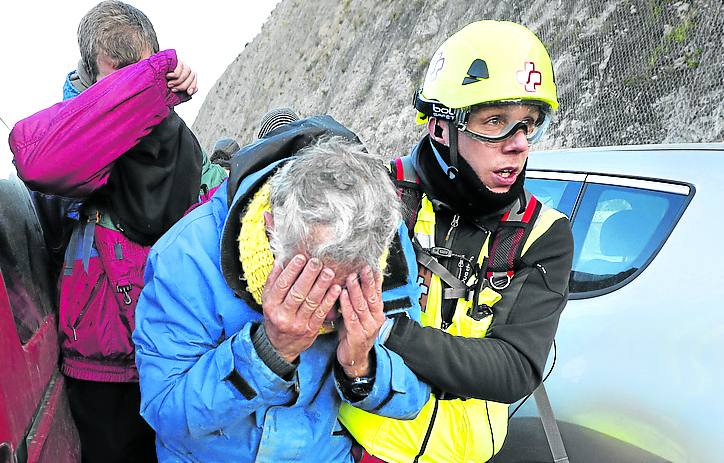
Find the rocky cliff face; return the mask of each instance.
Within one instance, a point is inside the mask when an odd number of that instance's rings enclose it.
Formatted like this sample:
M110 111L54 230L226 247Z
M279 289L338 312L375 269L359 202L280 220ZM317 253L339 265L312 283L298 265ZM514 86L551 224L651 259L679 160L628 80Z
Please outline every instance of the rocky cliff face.
M193 126L205 148L209 148L219 136L233 136L243 143L253 140L260 118L273 107L290 106L303 116L327 112L355 131L369 147L393 155L406 152L423 132L414 123L413 92L421 83L432 53L446 37L470 22L481 19L507 19L525 24L539 35L553 56L561 108L554 123L539 148L570 147L669 142L724 142L724 7L721 0L513 0L508 2L447 0L283 0L276 8L258 36L239 55L210 92Z

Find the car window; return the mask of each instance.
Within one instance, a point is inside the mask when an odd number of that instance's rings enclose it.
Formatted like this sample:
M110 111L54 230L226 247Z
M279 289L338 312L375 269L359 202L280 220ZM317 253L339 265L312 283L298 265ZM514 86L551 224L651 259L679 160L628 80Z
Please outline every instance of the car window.
M525 182L525 187L542 203L563 213L570 218L572 214L575 203L583 182L576 181L535 178L527 178Z
M644 268L663 244L683 210L687 199L687 195L624 186L589 183L586 187L572 223L575 247L570 287L572 296L589 297L613 290L632 280L640 269Z
M8 150L0 148L0 273L5 283L13 316L18 334L22 343L28 342L54 306L55 292L47 253L38 219L27 189L17 177Z

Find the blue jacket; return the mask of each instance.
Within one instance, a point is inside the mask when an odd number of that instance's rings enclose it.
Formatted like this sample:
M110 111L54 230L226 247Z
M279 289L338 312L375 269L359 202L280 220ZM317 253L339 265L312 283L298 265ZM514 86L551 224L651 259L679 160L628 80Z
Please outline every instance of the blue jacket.
M137 307L134 338L142 394L141 413L156 431L158 456L161 462L259 462L351 462L351 442L337 420L337 412L343 397L335 382L333 371L337 341L335 334L320 336L309 349L301 354L299 365L291 381L286 381L271 371L257 355L250 338L250 328L263 318L258 308L236 296L222 275L220 243L229 208L252 191L258 180L273 170L276 162L242 180L233 200L228 202L227 188L220 188L211 201L197 208L171 228L152 249L147 262L144 289ZM414 418L429 398L429 387L417 379L397 354L375 343L376 379L369 397L353 405L378 414L403 419ZM419 312L414 253L406 232L400 232L408 282L382 294L384 301L413 301L406 308L415 319Z

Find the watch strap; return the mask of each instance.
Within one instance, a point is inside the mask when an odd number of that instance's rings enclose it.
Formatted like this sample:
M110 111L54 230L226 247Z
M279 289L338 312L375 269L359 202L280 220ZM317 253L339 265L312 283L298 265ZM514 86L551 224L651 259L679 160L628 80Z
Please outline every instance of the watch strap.
M371 391L374 384L375 377L374 373L368 376L364 376L353 378L349 378L344 372L339 362L335 362L334 372L336 381L340 390L346 399L354 403L365 399Z

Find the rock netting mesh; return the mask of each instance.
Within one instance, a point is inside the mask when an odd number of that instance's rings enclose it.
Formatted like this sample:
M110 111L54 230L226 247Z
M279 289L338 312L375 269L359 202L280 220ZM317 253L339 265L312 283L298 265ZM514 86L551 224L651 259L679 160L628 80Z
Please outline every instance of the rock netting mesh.
M219 136L233 136L243 143L252 141L261 118L271 108L289 106L303 116L327 112L357 132L368 147L394 155L403 154L421 135L421 128L413 123L412 93L420 84L432 53L447 36L475 19L506 19L523 23L537 32L552 54L562 106L548 134L537 148L573 147L674 142L724 142L724 2L720 0L514 0L510 1L414 0L283 0L276 8L258 36L247 45L210 92L194 125L204 147L210 147Z

